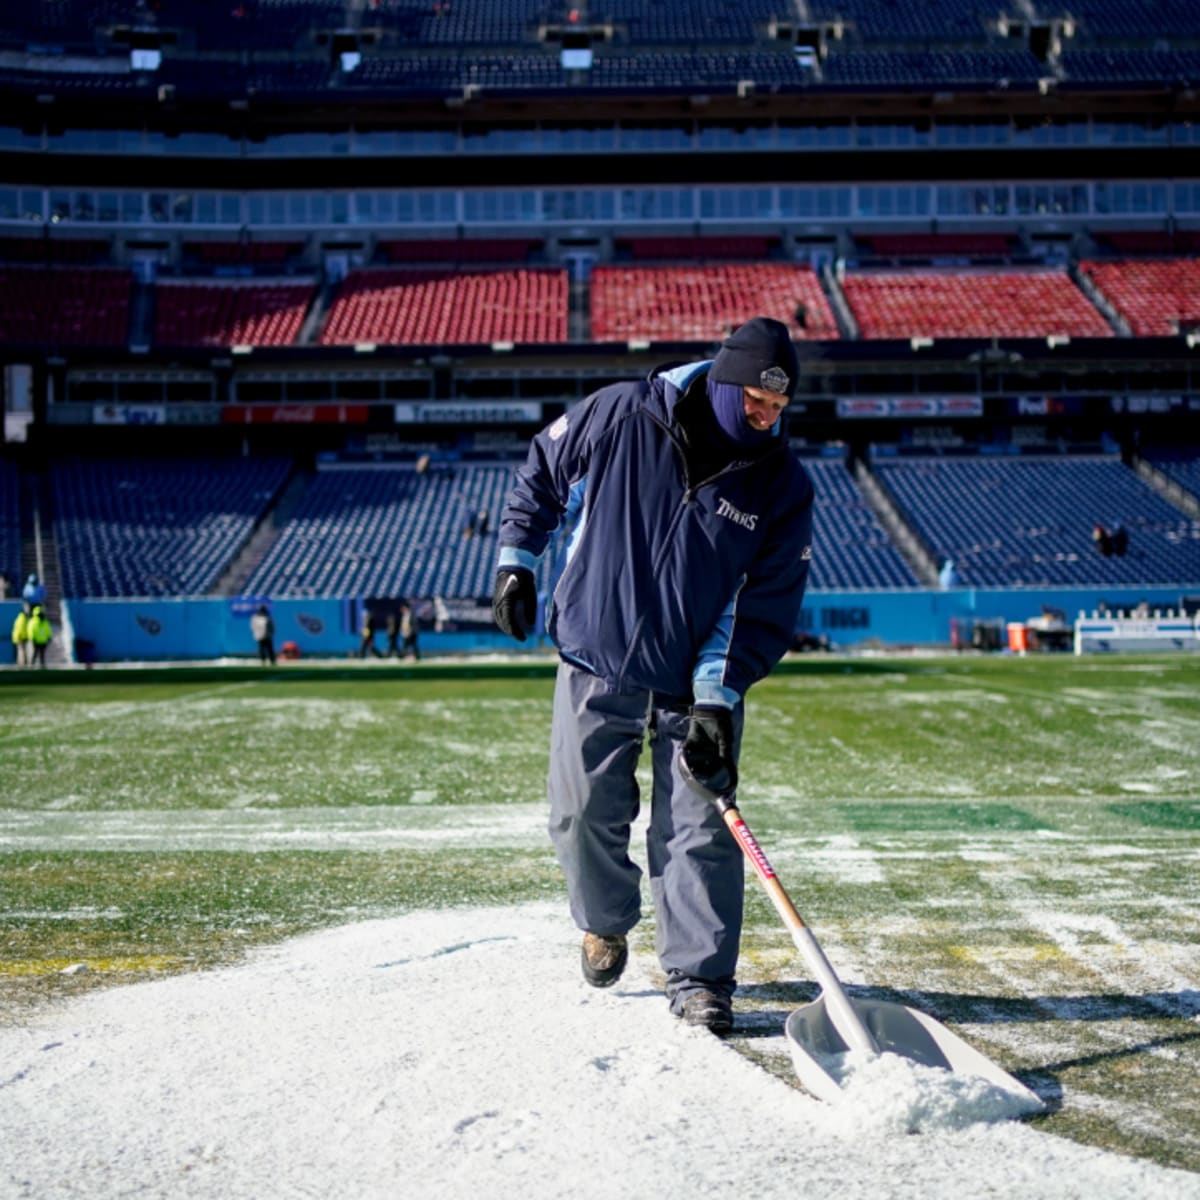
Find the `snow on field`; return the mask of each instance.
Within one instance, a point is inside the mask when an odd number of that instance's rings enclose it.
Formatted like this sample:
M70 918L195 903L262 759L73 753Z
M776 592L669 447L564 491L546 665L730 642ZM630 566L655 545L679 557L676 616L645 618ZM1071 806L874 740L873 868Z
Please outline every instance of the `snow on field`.
M411 914L322 932L261 951L237 967L99 992L42 1012L27 1026L0 1029L0 1194L7 1197L210 1197L225 1200L290 1196L519 1196L524 1200L689 1196L962 1198L991 1195L1200 1200L1200 1178L1060 1140L1005 1117L1012 1107L977 1094L964 1099L925 1081L900 1081L894 1072L863 1071L839 1106L823 1106L708 1035L671 1019L640 955L611 991L590 990L579 979L577 935L556 904Z

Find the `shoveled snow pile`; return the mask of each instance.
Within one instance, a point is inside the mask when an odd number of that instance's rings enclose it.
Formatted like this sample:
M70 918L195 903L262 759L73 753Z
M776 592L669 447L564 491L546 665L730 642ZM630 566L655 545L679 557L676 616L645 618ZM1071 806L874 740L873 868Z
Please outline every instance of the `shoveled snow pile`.
M578 977L578 936L557 904L431 912L358 924L290 941L231 968L117 989L78 999L39 1016L31 1026L0 1029L0 1193L7 1198L151 1196L246 1200L277 1196L603 1198L686 1196L959 1198L981 1196L1200 1198L1200 1177L1073 1144L1009 1119L1014 1110L992 1091L940 1090L927 1076L906 1079L894 1062L864 1067L847 1081L847 1101L832 1107L817 1102L709 1035L676 1022L637 954L622 982L608 991L591 990Z

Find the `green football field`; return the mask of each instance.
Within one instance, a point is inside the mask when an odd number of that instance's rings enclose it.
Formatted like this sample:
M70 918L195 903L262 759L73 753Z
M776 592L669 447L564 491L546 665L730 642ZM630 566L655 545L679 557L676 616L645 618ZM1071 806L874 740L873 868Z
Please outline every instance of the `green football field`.
M1195 1098L1200 1062L1200 657L1002 657L811 658L786 662L749 696L741 809L851 993L901 1000L930 1012L1035 1089L1050 1106L1034 1123L1049 1132L1200 1171L1200 1125ZM518 659L511 664L347 664L0 674L0 1020L12 1022L78 991L233 962L250 947L307 930L410 910L563 897L563 887L543 828L552 666ZM816 993L786 932L751 878L734 1049L789 1077L778 1034L787 1012ZM633 950L653 964L653 917L648 905Z

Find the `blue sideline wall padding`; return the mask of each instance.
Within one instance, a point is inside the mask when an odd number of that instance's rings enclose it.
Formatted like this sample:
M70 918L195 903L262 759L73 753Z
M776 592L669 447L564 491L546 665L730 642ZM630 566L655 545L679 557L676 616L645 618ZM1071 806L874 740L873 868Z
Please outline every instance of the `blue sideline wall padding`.
M948 645L951 619L1021 621L1041 615L1042 605L1060 608L1070 623L1081 610L1089 613L1103 602L1111 608L1131 608L1141 602L1166 610L1178 605L1182 595L1200 593L1200 582L1170 588L1120 589L955 589L947 591L810 592L806 597L800 627L810 634L827 636L833 645L846 649L862 643L889 645ZM75 600L68 603L79 658L80 643L89 643L96 661L207 660L230 656L255 656L257 651L249 629L249 615L256 603L241 599L203 598L182 600ZM304 657L344 657L356 650L359 640L354 624L358 606L343 599L273 601L277 650L285 641L296 641ZM423 655L518 648L502 635L473 631L435 633L422 629L419 639ZM375 642L383 651L386 639L379 633Z
M1080 611L1090 612L1103 602L1111 608L1132 607L1145 600L1152 607L1172 608L1179 603L1181 595L1197 591L1197 585L1182 585L1176 588L1116 589L955 589L944 591L878 592L811 592L806 596L799 627L808 633L827 636L834 645L847 648L863 642L891 645L944 645L950 643L950 619L1020 621L1041 616L1043 605L1061 609L1071 624Z

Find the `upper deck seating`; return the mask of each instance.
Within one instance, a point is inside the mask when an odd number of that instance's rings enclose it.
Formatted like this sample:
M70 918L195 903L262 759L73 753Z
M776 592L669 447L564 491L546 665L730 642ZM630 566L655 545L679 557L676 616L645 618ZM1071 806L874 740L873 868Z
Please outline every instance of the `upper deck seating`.
M817 275L807 266L768 263L736 264L715 263L704 266L596 266L591 277L591 316L593 341L644 339L663 341L710 341L722 339L749 314L772 316L790 326L794 340L836 338L839 331ZM804 325L797 321L797 309L803 304Z
M336 292L320 341L325 345L362 343L409 344L563 343L567 341L568 281L566 270L551 268L502 270L352 270Z
M1155 260L1124 260L1117 262L1083 261L1079 267L1112 303L1128 324L1132 333L1139 336L1172 336L1190 328L1200 328L1200 260L1178 258Z
M132 278L130 271L116 269L51 267L43 268L0 267L0 341L8 344L117 346L127 344Z
M315 294L315 284L292 283L164 282L158 284L155 329L155 342L162 345L215 346L226 347L236 345L280 346L293 344L299 335L307 309Z
M1043 338L1048 336L1113 337L1111 326L1063 270L932 270L921 272L847 272L841 285L863 338L1019 338Z

